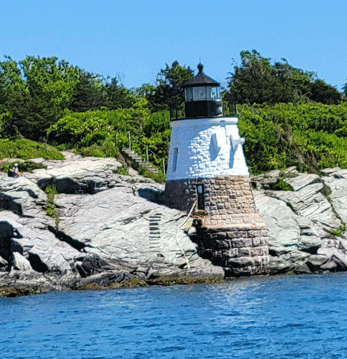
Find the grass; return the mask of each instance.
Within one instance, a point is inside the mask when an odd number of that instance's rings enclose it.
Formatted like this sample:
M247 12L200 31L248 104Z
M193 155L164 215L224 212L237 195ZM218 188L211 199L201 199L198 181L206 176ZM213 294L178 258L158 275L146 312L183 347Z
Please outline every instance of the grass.
M114 173L122 175L126 175L128 176L129 174L125 168L123 167L118 167L116 171L114 171Z
M141 167L138 172L140 172L138 173L144 177L150 178L159 183L164 183L166 179L165 175L161 172L157 173L154 173L145 168Z
M40 143L26 139L0 139L0 159L7 158L17 158L26 159L37 158L41 157L45 159L52 160L61 160L65 158L56 148Z
M56 209L56 207L54 203L54 198L57 193L56 188L53 186L47 186L45 190L45 192L47 196L46 213L55 219L55 223L58 228L59 222L59 215Z

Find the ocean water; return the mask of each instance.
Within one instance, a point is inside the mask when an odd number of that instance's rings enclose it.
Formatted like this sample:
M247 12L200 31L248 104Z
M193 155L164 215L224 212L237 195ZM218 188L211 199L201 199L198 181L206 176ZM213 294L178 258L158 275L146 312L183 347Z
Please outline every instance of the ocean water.
M347 358L347 274L341 273L322 275L285 276L245 279L216 284L163 287L130 288L117 290L53 293L17 298L0 298L0 358L43 358L120 358L295 358Z

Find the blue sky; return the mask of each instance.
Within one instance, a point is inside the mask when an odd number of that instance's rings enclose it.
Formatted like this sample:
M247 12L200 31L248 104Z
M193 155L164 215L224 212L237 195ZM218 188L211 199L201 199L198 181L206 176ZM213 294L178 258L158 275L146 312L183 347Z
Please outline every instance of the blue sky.
M183 0L169 1L161 0L133 1L103 0L96 1L64 0L56 1L26 0L0 1L0 60L4 60L3 55L9 55L17 61L29 55L44 57L55 56L87 71L113 77L119 76L126 88L137 87L144 83L154 83L158 71L176 60L195 69L200 57L206 74L226 85L226 79L233 70L233 61L240 62L240 51L256 49L263 56L279 62L284 57L292 66L316 72L319 77L340 90L347 81L347 0L288 1L252 0L243 1L223 0Z

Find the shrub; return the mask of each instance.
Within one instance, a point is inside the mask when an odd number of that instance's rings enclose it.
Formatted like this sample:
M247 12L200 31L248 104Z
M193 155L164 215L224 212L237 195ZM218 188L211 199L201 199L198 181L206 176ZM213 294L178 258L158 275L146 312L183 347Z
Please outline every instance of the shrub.
M58 226L59 222L59 215L56 209L55 203L54 202L54 198L57 193L57 191L55 187L53 186L47 186L45 190L45 192L47 196L46 213L50 216L54 218L56 226Z
M141 167L140 166L139 173L139 174L145 177L150 178L159 183L164 183L166 179L165 175L161 172L157 173L154 173L145 168Z
M292 186L291 186L280 178L277 178L276 182L274 183L269 183L268 186L270 190L285 191L293 191L293 190Z
M48 145L25 139L0 139L0 158L15 158L28 159L41 157L45 159L54 160L61 160L65 157L55 148Z

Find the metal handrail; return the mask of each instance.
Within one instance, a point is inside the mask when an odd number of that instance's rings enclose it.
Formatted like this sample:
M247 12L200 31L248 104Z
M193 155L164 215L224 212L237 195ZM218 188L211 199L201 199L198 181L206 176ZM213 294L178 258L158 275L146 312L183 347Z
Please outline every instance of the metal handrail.
M148 152L149 150L158 160L162 159L162 167L164 175L165 175L166 170L165 169L165 160L164 158L160 158L155 152L150 149L148 145L147 145L142 142L140 142L141 144L146 146L146 162L149 163L149 159ZM132 133L128 132L128 146L129 150L132 150L132 143L131 134ZM115 136L115 141L117 141L117 136ZM142 157L141 154L140 156Z

